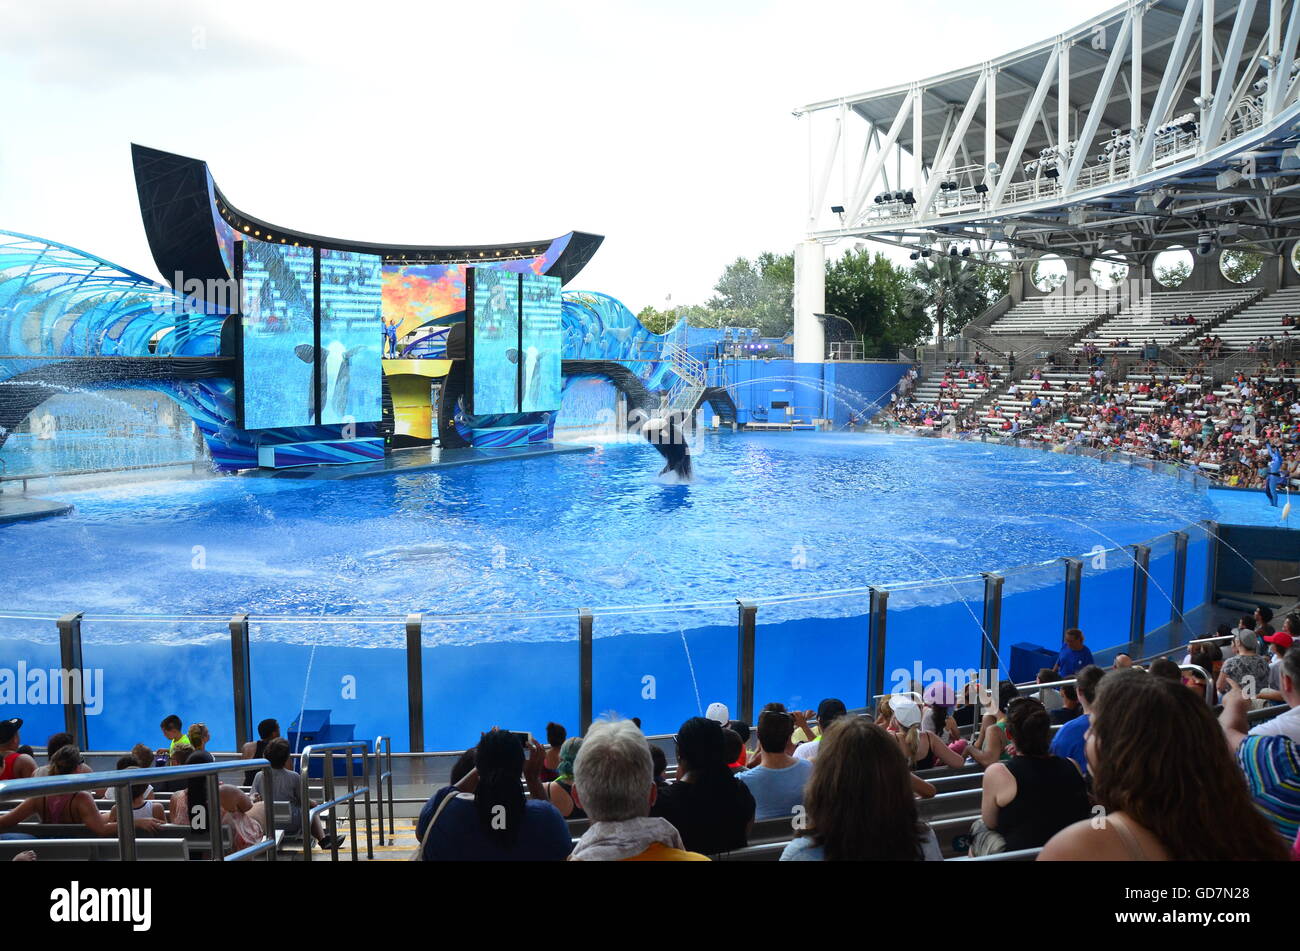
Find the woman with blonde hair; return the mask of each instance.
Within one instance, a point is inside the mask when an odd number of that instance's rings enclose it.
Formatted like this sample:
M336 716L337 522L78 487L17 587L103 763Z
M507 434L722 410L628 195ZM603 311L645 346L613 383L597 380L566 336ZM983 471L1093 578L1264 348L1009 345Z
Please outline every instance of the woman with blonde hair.
M190 726L187 732L187 737L193 750L197 751L205 749L207 743L210 739L210 732L204 723L198 722Z

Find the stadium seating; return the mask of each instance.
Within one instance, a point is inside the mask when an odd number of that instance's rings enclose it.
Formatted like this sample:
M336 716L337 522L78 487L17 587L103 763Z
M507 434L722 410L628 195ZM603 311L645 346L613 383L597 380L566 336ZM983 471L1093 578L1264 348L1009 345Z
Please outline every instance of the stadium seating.
M1079 351L1089 342L1104 352L1136 352L1150 340L1162 347L1171 345L1192 334L1234 308L1246 303L1259 294L1256 288L1235 288L1215 291L1169 291L1155 293L1129 303L1116 315L1102 324L1084 340L1073 345L1072 350ZM1190 317L1196 321L1195 325L1183 323L1169 324L1169 319ZM1128 339L1128 346L1114 346L1114 341Z
M1245 350L1258 339L1272 337L1279 341L1286 338L1300 340L1300 328L1282 326L1283 317L1300 317L1300 287L1291 287L1272 292L1257 300L1213 329L1212 333L1223 341L1225 352ZM1192 351L1199 350L1199 338L1185 343L1181 349Z
M1102 315L1115 313L1120 305L1120 296L1114 293L1067 296L1056 294L1028 298L1016 305L986 328L986 333L997 334L1037 335L1056 337L1072 336Z

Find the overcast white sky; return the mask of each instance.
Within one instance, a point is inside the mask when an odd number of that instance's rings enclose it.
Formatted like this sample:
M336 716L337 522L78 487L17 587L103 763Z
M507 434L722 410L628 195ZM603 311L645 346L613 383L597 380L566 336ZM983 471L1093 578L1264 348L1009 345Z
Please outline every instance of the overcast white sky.
M59 240L157 278L140 223L129 154L131 141L204 159L233 204L272 223L325 235L399 243L453 244L550 238L574 229L606 235L604 246L572 286L609 292L633 308L704 301L725 263L766 250L789 251L799 239L806 192L806 131L790 111L806 102L859 92L970 65L1055 34L1115 5L1113 0L1056 3L1039 0L799 0L602 0L446 2L239 0L0 0L0 228Z

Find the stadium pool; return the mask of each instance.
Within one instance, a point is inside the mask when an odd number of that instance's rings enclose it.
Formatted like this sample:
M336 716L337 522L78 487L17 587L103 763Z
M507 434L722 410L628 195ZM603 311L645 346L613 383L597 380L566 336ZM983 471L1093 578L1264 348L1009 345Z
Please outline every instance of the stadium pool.
M1186 610L1203 601L1207 538L1192 523L1217 516L1213 502L1189 481L1079 456L945 440L838 434L723 434L704 437L693 485L664 485L652 446L600 444L588 453L346 481L283 478L175 478L38 493L76 506L70 517L5 526L0 561L6 617L0 619L0 666L58 666L54 617L80 610L86 667L103 671L102 696L88 724L92 748L123 748L153 735L164 712L208 723L216 749L233 746L228 617L241 611L252 615L253 716L291 721L302 708L326 708L364 737L388 732L399 750L407 745L405 616L424 613L425 748L459 748L493 723L540 733L547 720L577 721L579 608L593 613L595 708L641 717L647 730L667 733L717 698L732 702L736 691L736 597L758 602L757 694L803 706L834 694L854 705L865 702L867 585L890 588L887 668L978 666L983 585L979 571L1005 571L1001 645L1029 641L1051 646L1060 629L1061 556L1086 556L1080 620L1094 649L1127 641L1134 562L1122 546L1153 541L1147 614L1150 630L1170 621L1174 529L1190 531ZM33 710L30 737L61 725L58 709Z

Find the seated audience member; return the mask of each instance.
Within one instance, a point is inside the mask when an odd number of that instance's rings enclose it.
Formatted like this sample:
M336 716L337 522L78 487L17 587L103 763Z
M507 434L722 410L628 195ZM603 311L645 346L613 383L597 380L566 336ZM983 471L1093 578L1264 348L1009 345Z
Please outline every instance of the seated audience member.
M1061 708L1063 703L1060 693L1054 688L1042 687L1034 695L1043 705L1046 710L1050 713ZM1051 668L1043 668L1038 672L1036 680L1040 684L1050 683L1060 679Z
M280 728L278 722L274 719L264 719L257 726L259 740L245 743L241 749L241 759L258 759L265 758L265 752L268 742L273 739L280 737ZM251 786L259 772L255 770L247 770L244 775L244 785Z
M968 741L960 736L960 728L951 713L956 699L955 692L946 684L941 682L933 684L925 689L921 729L933 733L939 737L940 741L955 753L963 754Z
M1296 743L1300 743L1300 649L1288 649L1279 662L1275 664L1273 674L1277 679L1277 692L1289 709L1285 712L1273 717L1258 724L1249 730L1250 736L1286 736Z
M741 720L730 720L726 725L725 729L735 733L740 741L740 754L729 761L730 768L735 772L746 768L750 753L748 745L752 733L749 724ZM734 747L728 746L730 752ZM728 739L729 743L733 742Z
M574 794L592 820L591 825L575 845L569 859L575 861L707 861L707 855L685 851L680 833L669 821L660 817L650 817L649 812L660 791L653 778L653 761L649 743L639 729L628 720L601 720L591 725L575 763Z
M715 720L696 717L686 720L676 736L678 779L660 795L652 806L651 815L667 819L680 832L686 849L708 855L737 850L746 847L749 827L755 817L755 799L746 785L730 773L725 758L721 725Z
M1232 643L1234 655L1224 662L1217 679L1216 687L1221 695L1225 694L1231 689L1234 682L1239 685L1248 699L1256 699L1261 691L1267 689L1269 677L1269 661L1258 654L1258 638L1254 631L1239 628Z
M60 795L30 797L0 817L0 831L8 831L30 816L37 816L42 824L82 824L93 834L100 836L116 836L118 831L117 822L109 819L99 811L89 790ZM52 760L52 776L70 776L76 774L78 765L82 763L81 751L74 745L68 744L57 750ZM134 820L135 829L148 834L158 829L162 823L150 818Z
M1194 669L1180 670L1181 681L1185 686L1194 691L1201 697L1207 697L1207 683L1212 683L1214 678L1213 672L1214 660L1209 653L1201 649L1204 645L1198 645L1197 649L1193 651L1186 662L1199 670Z
M1128 669L1134 665L1131 656L1126 653L1120 653L1115 656L1112 666L1112 668L1117 670Z
M265 802L254 802L251 797L236 786L220 782L218 788L219 821L230 829L231 837L230 852L240 851L263 840L265 825ZM208 830L208 777L200 776L187 779L183 788L173 794L169 806L169 820L172 824L189 826L195 830ZM187 765L211 764L215 759L209 751L195 748L187 757Z
M546 726L547 750L539 779L544 783L556 781L560 775L559 771L560 749L568 736L565 727L559 723L549 722Z
M1281 676L1283 668L1283 661L1293 644L1293 639L1290 633L1284 630L1277 633L1263 636L1263 640L1269 645L1267 652L1271 654L1269 675L1267 689L1260 691L1260 698L1272 703L1280 703L1284 702L1281 686Z
M452 767L449 778L449 785L456 785L471 771L475 768L476 748L470 748L462 753Z
M821 740L827 728L834 722L847 714L845 704L837 698L824 698L817 708L817 734L808 742L800 744L794 752L795 758L812 762L819 752Z
M146 782L130 786L132 820L149 819L162 823L166 818L163 803L151 798L153 787ZM127 770L138 769L131 756L120 758L117 765L118 770ZM119 804L115 803L111 808L108 815L109 821L116 821L119 815ZM112 791L117 792L115 787Z
M168 716L161 722L160 727L165 737L169 742L167 746L159 749L158 752L163 753L174 754L178 746L190 746L189 738L182 730L182 721L178 715L173 714Z
M1080 770L1071 760L1050 754L1051 723L1049 714L1038 699L1021 696L1009 705L1007 717L1009 735L1015 746L1015 754L1009 761L990 764L983 775L981 815L972 828L971 855L978 856L1040 847L1063 828L1090 815L1086 783Z
M114 769L119 771L134 767L141 768L149 767L140 767L134 756L126 755L118 759ZM111 801L116 801L118 789L114 786L109 786L101 792L96 790L96 796ZM152 800L154 789L153 785L146 784L143 799ZM86 770L78 770L78 772L89 771L88 765ZM165 816L161 817L165 820Z
M547 801L525 798L520 776L535 781L542 767L545 749L535 741L526 758L524 746L517 735L496 728L483 734L475 750L475 766L456 784L439 789L423 806L416 827L422 861L559 861L567 858L573 847L568 827L558 810Z
M1244 773L1251 797L1260 812L1282 836L1286 842L1293 842L1300 831L1300 746L1287 733L1257 734L1247 731L1248 699L1237 683L1233 682L1224 700L1220 722L1229 745ZM1300 675L1300 665L1292 658L1284 675L1291 686L1292 693Z
M137 743L131 750L131 756L135 765L141 768L149 768L155 765L155 753L145 743Z
M580 819L587 818L586 814L574 800L572 796L573 768L582 743L582 737L568 737L561 746L557 769L558 775L556 779L544 785L546 799L556 808L564 819Z
M195 751L187 744L178 744L168 758L167 765L176 766L185 765ZM188 780L183 779L155 783L155 790L174 793L188 788Z
M1098 690L1086 744L1094 796L1105 822L1094 816L1067 827L1048 841L1039 860L1143 861L1148 860L1203 861L1285 860L1289 848L1255 808L1210 707L1192 692L1165 679L1133 670L1107 673ZM1206 816L1231 815L1231 822L1206 822Z
M788 844L781 855L781 861L938 861L943 858L933 831L919 820L907 763L896 741L887 731L861 717L841 717L826 729L811 780L805 792L807 833Z
M980 685L973 681L964 686L958 693L957 698L958 702L952 713L952 718L958 727L964 727L975 729L980 724Z
M1019 697L1018 687L1010 680L999 682L995 706L991 697L986 697L983 719L979 735L975 743L967 748L966 753L981 766L986 767L998 761L1010 759L1012 753L1006 731L1006 712L1008 704Z
M1182 683L1182 672L1178 665L1166 657L1160 657L1153 661L1149 666L1148 672L1153 676L1162 677L1176 683Z
M1053 755L1068 758L1078 766L1084 776L1088 776L1088 764L1085 752L1085 738L1089 727L1099 685L1107 673L1095 665L1089 665L1076 673L1076 687L1081 707L1081 714L1060 727L1051 741L1050 751Z
M46 764L37 768L32 775L36 777L51 775L53 771L53 758L55 753L64 746L74 744L74 738L71 734L63 732L51 735L47 743L47 759ZM95 790L96 797L113 799L115 790L111 787L104 789ZM83 760L74 771L79 774L88 774L94 771L92 767ZM118 769L124 768L119 764Z
M300 834L302 827L302 814L301 775L289 768L291 753L288 741L278 736L267 741L263 753L258 758L267 758L273 769L272 789L275 803L288 803L290 816L283 830L289 836ZM329 836L324 831L320 816L312 818L311 829L312 835L322 849L331 849L335 847L335 839L340 847L347 838L342 835ZM251 785L251 797L255 803L265 803L265 771L256 771ZM315 803L308 803L309 810Z
M1084 644L1084 636L1081 630L1076 627L1065 631L1065 643L1059 652L1058 659L1052 670L1062 679L1069 679L1082 667L1095 663L1091 652Z
M652 758L654 782L660 794L669 786L666 776L668 766L666 754L658 745L650 744Z
M892 700L893 721L890 725L912 770L925 770L943 766L959 768L965 764L965 757L952 751L934 733L921 730L922 710L914 700L904 695L897 695Z
M724 743L724 754L727 760L729 769L734 775L747 770L745 764L748 758L748 753L741 738L740 734L728 727L724 727L723 731Z
M755 800L755 821L792 816L802 804L804 788L812 772L812 764L786 753L794 728L794 721L791 714L782 712L766 712L760 715L758 722L758 739L761 756L759 764L738 774L736 778L747 786Z
M35 760L30 754L20 752L21 741L19 732L23 723L22 719L14 718L0 722L0 754L3 758L3 766L0 770L0 780L28 778L36 774L38 768Z
M1073 685L1065 685L1060 688L1062 700L1062 707L1051 712L1050 717L1053 725L1061 725L1080 716L1083 712L1079 698L1077 687Z
M200 722L191 725L187 733L187 737L192 748L197 751L205 749L206 744L210 739L210 733L205 724Z

